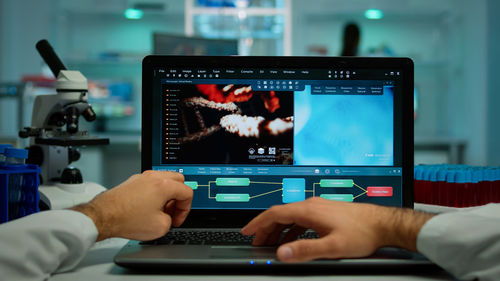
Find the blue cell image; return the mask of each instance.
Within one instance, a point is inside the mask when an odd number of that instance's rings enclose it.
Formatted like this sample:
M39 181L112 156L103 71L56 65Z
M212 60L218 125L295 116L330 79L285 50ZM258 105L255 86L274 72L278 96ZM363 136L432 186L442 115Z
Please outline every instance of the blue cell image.
M305 91L294 92L294 165L331 165L360 166L388 166L393 165L394 161L393 149L394 143L393 107L394 91L392 86L384 86L383 95L311 95L311 86L306 86Z

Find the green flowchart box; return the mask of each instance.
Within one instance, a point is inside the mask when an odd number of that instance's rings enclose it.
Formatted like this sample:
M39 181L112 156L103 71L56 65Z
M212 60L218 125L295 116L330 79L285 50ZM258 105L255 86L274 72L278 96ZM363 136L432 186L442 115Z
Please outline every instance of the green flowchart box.
M352 188L353 186L353 180L351 179L324 179L320 180L320 187L329 188Z
M250 184L250 179L248 178L217 178L216 181L216 185L219 186L249 186Z
M196 181L185 181L184 184L190 187L194 190L196 190L198 187L198 182Z
M321 194L320 197L326 199L336 201L353 202L353 195L351 194Z
M250 198L249 194L228 194L218 193L220 194L216 194L216 201L219 202L249 202Z

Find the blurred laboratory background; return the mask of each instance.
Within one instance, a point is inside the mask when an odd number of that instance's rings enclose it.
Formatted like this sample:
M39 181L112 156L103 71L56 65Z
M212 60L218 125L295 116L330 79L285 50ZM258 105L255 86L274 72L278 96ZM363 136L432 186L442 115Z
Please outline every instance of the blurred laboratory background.
M82 158L73 165L80 168L86 181L98 182L109 188L140 171L141 93L141 61L144 56L150 54L304 56L337 56L341 54L343 30L346 24L355 23L360 29L359 56L411 57L415 64L415 164L460 163L475 165L500 165L500 93L500 38L498 34L500 1L493 0L214 0L0 0L0 142L26 146L27 142L18 138L18 129L30 125L34 96L54 92L55 80L35 49L35 43L42 38L47 38L68 68L81 71L89 80L90 100L99 118L91 124L80 123L90 130L91 134L110 138L110 145L81 148Z

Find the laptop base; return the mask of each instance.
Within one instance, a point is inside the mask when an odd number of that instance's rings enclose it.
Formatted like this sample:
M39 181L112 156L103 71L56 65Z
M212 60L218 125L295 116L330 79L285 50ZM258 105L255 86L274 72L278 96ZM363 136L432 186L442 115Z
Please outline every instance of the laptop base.
M276 247L266 247L210 245L142 245L137 241L130 241L115 257L114 262L118 265L129 269L163 271L170 273L189 274L197 273L220 274L239 274L243 271L247 273L255 272L259 273L288 274L304 274L313 275L329 273L352 273L356 274L375 273L394 273L398 272L405 273L409 271L421 273L426 271L435 272L441 270L440 268L419 254L396 248L382 248L370 257L358 259L322 260L300 263L284 263L275 259Z

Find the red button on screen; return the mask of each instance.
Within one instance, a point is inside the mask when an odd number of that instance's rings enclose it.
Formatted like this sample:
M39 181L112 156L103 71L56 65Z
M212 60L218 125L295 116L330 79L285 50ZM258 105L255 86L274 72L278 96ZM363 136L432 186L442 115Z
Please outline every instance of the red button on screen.
M380 186L373 186L367 188L367 196L372 197L392 197L393 195L393 189L392 187Z

